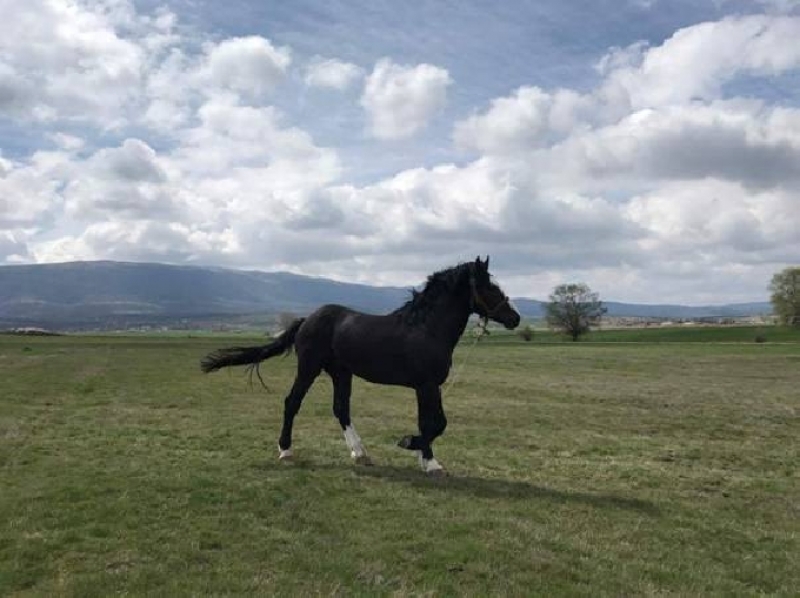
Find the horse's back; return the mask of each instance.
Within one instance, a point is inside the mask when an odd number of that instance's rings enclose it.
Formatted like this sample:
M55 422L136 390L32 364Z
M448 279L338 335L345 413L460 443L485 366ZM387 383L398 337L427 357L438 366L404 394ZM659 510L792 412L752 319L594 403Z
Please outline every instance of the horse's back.
M344 335L349 336L356 322L356 334L363 334L369 327L369 323L363 320L377 317L362 313L342 305L334 304L326 304L319 308L307 317L298 331L296 342L297 352L301 355L306 352L318 354L327 354L333 352L337 337ZM328 358L334 358L331 353Z
M332 342L334 331L346 314L353 311L344 306L335 304L327 304L319 308L306 317L297 334L296 343L300 348L309 343L319 344L320 343L330 346Z
M431 378L440 383L446 376L450 366L450 355L425 335L421 329L407 326L395 314L383 315L366 314L341 305L329 304L321 307L306 318L297 334L295 345L298 357L314 367L341 369L372 382L417 387L423 380Z
M449 368L449 359L431 359L434 345L421 329L408 326L394 314L384 315L372 315L348 310L342 314L333 336L333 354L336 360L354 374L371 382L415 387L431 373L430 368L438 365L445 369Z

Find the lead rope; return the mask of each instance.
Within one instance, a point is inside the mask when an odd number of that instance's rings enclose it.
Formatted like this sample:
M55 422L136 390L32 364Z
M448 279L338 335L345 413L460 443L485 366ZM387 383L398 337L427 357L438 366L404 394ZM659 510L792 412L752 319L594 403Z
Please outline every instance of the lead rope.
M463 359L453 375L448 380L441 393L442 400L444 399L452 388L464 369L467 362L479 340L488 333L486 328L487 324L487 319L481 319L473 329L478 331L474 333L475 338L469 347Z

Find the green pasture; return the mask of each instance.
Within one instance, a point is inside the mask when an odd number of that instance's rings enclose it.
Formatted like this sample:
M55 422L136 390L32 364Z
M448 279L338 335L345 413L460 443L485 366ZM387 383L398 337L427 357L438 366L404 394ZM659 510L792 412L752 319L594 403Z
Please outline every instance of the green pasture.
M754 343L754 328L733 338L614 341L603 330L578 343L548 342L538 330L530 343L499 333L473 346L467 340L456 352L457 381L444 398L450 426L434 448L450 476L431 480L418 471L413 455L394 446L396 439L415 430L415 403L411 390L355 383L352 418L376 466L352 466L330 404L331 382L320 377L307 398L295 426L296 462L287 465L276 460L283 395L293 376L294 357L272 359L261 367L270 391L249 386L241 369L203 376L197 361L212 349L259 339L236 337L71 336L47 338L0 336L0 596L169 596L274 595L301 596L796 596L800 583L800 348L796 334L766 328L766 343Z

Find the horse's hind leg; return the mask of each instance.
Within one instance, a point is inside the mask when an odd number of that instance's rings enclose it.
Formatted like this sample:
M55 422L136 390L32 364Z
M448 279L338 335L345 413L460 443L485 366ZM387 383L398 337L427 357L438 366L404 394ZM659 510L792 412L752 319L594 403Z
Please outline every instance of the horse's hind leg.
M299 411L304 398L314 380L321 371L321 367L311 366L298 356L298 371L292 387L284 402L284 413L283 424L279 442L279 460L289 459L294 455L291 449L292 441L292 430L294 418Z
M334 392L333 397L333 411L342 428L347 445L356 464L363 465L371 465L372 463L351 421L350 414L350 402L352 387L352 372L328 367L326 370L332 379Z

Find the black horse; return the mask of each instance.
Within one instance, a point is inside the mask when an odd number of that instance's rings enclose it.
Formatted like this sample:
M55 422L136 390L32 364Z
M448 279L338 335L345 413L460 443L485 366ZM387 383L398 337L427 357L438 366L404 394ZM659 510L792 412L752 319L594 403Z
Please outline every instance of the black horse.
M228 366L249 364L256 365L262 361L295 348L297 355L297 375L285 401L283 425L279 441L279 459L291 458L293 421L309 388L317 376L324 370L333 380L333 411L341 426L352 457L359 463L371 463L351 422L350 413L351 384L353 374L374 383L405 386L415 389L417 398L419 435L407 435L398 442L401 448L417 451L423 470L432 474L443 469L434 458L431 444L445 429L447 422L442 405L440 387L448 376L454 348L465 329L470 315L476 313L485 320L492 319L512 330L520 323L520 316L500 287L494 283L488 271L489 257L484 262L479 259L431 274L422 292L413 291L412 299L389 315L367 315L339 305L325 305L306 318L299 319L272 342L264 346L227 348L215 352L202 359L201 368L206 373Z

